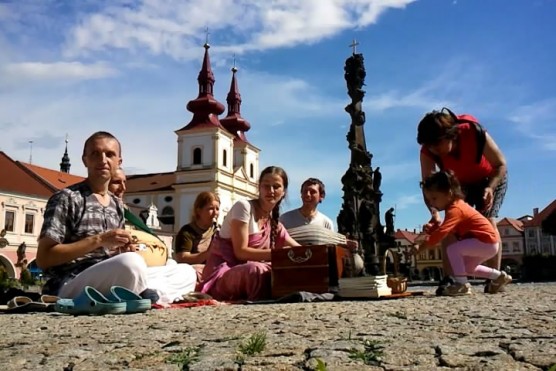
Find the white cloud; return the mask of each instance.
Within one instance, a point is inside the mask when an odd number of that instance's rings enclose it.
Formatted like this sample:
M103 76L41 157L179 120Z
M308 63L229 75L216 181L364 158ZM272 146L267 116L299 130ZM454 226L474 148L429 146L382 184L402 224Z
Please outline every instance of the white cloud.
M516 124L516 128L520 134L534 140L542 148L549 151L556 151L556 130L554 124L556 120L556 98L549 98L540 101L518 107L509 115L508 119Z
M418 194L405 195L399 196L395 201L396 210L401 210L406 209L414 205L416 205L424 203L422 194L420 193L416 193Z
M394 90L382 94L369 97L367 105L369 111L384 111L389 109L402 107L409 108L417 108L422 110L429 111L434 107L451 106L451 102L446 99L438 98L425 94L428 93L421 88L414 91L406 92L401 92Z
M18 63L8 64L2 67L0 74L13 81L31 80L38 81L60 81L64 82L96 79L100 79L117 75L118 71L112 67L105 63L99 62L91 64L86 64L79 62L57 62L53 63L31 62Z
M219 44L228 46L220 48L220 52L227 53L233 52L240 53L252 50L262 50L281 47L288 47L303 43L314 43L350 28L367 26L376 22L380 15L390 8L402 8L417 0L288 0L272 1L240 0L214 0L210 1L190 0L168 0L164 1L144 1L133 7L126 5L112 5L93 14L84 17L70 32L66 46L66 52L68 56L86 55L91 51L107 51L115 49L127 50L132 52L146 49L153 55L165 54L177 59L192 59L197 54L191 49L203 39L205 26L220 40ZM227 38L231 34L240 42L234 43Z

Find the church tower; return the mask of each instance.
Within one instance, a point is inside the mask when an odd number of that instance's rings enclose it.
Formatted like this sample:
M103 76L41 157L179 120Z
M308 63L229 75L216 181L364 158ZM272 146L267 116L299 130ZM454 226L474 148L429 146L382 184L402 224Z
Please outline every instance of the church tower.
M215 80L210 61L209 52L210 46L207 41L204 46L205 51L201 70L198 76L199 92L197 98L188 102L187 109L194 115L187 125L176 131L178 146L178 160L174 188L176 192L176 206L179 210L174 223L175 232L183 225L190 221L190 215L193 203L197 195L203 191L211 191L217 194L221 201L221 220L236 200L256 197L257 189L259 150L246 142L244 133L250 126L239 114L239 106L241 102L234 73L232 80L235 100L231 103L228 95L228 110L236 115L223 125L218 117L226 108L214 98L213 91ZM230 103L238 106L230 111Z
M70 168L71 166L67 148L68 144L68 139L66 134L65 145L65 151L62 158L60 165L60 171L65 173L69 173L70 172Z
M226 130L234 135L234 150L233 154L234 168L234 172L242 172L244 177L251 180L257 181L259 170L258 166L259 162L259 154L260 150L251 144L247 139L245 134L251 127L248 121L243 118L240 111L242 99L239 91L236 76L238 69L235 66L231 69L232 73L232 78L229 92L227 96L228 112L226 117L221 120L221 124Z

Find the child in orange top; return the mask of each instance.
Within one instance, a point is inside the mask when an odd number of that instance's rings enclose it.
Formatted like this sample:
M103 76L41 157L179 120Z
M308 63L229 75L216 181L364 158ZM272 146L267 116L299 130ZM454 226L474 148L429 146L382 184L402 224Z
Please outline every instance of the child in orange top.
M428 236L425 242L425 246L432 247L450 234L454 234L459 240L447 248L447 255L453 270L455 284L447 287L442 294L452 296L471 294L471 289L466 276L474 276L493 280L490 293L496 293L504 286L511 282L512 277L505 273L480 264L497 254L499 248L497 232L490 221L469 205L463 201L464 197L459 183L451 171L441 171L431 175L423 181L422 186L426 198L431 206L439 210L445 210L445 217L442 224L427 224L424 229Z

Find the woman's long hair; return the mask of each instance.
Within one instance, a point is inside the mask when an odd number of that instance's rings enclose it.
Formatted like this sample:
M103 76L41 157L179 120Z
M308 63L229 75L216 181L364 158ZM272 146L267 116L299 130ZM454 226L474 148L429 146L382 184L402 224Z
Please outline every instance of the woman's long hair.
M283 168L275 166L269 166L262 171L259 177L259 185L264 176L269 175L277 175L281 177L283 183L284 189L284 194L282 198L278 201L274 207L271 212L271 232L270 239L271 237L270 246L272 248L274 248L278 231L278 225L280 213L280 206L282 201L286 196L288 186L289 182L287 174Z

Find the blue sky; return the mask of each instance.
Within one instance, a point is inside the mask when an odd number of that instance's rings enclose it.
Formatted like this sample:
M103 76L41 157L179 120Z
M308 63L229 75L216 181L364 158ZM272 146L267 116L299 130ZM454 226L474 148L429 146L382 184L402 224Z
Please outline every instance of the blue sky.
M397 208L396 227L414 229L429 220L418 185L420 175L415 126L426 112L447 106L458 113L470 113L478 117L507 156L510 184L500 216L518 217L531 213L534 207L543 208L556 197L556 124L556 22L556 2L545 0L287 0L272 1L230 0L0 1L0 149L16 160L29 161L31 147L34 164L58 169L67 132L73 173L82 175L86 172L79 159L84 140L96 130L108 130L120 138L123 146L124 167L128 173L171 171L176 169L177 147L175 131L188 123L192 115L184 109L187 102L197 96L197 77L202 59L206 26L210 29L211 59L216 79L215 96L223 104L229 87L234 53L236 57L243 115L252 125L246 137L261 150L261 167L273 164L284 167L291 177L287 209L299 206L299 184L307 177L320 177L327 186L327 197L320 209L335 221L341 204L341 180L350 160L345 136L351 119L343 108L349 101L343 76L344 61L351 53L349 45L354 37L360 44L357 51L364 54L367 74L365 101L367 146L373 155L373 167L380 166L383 174L383 212L393 205Z

